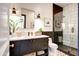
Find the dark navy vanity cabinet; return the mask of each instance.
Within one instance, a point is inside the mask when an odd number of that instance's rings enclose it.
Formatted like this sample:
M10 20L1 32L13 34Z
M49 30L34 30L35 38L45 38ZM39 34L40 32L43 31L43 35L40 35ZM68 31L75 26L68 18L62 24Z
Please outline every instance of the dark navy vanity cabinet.
M10 41L10 45L14 44L13 45L15 46L11 47L10 48L10 56L22 56L32 52L37 52L42 50L45 51L46 54L44 55L48 55L48 37L44 38L41 38L29 39L20 40Z

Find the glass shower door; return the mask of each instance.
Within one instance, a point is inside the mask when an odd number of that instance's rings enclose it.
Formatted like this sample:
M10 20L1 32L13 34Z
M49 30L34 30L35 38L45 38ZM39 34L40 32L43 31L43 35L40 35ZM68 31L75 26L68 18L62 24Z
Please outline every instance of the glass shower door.
M69 55L77 55L78 43L78 4L74 3L76 4L71 4L65 7L64 6L63 15L66 17L63 18L63 22L65 26L64 25L65 28L63 30L63 44L67 46L68 46L68 47L67 51Z
M1 3L0 6L0 56L9 56L9 35L8 22L8 4L4 3L5 4Z

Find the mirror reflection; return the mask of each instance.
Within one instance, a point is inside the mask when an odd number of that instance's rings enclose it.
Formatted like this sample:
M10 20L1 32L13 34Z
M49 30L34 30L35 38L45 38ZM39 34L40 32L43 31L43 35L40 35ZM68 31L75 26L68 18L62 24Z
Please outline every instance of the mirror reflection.
M34 15L34 11L32 10L27 9L23 8L21 8L21 11L22 17L24 20L24 28L29 29L33 29L34 27L34 18L35 20Z
M27 9L23 8L21 8L21 12L19 16L17 14L13 14L15 13L9 15L9 28L10 32L9 30L10 34L11 34L18 30L23 29L34 29L34 18L35 20L34 15L34 11L32 10ZM16 12L16 9L15 10Z

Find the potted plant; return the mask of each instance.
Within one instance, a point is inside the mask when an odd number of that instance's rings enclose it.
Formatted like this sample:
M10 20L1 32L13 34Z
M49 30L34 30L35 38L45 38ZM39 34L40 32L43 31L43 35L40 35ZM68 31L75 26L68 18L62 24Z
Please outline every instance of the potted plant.
M18 24L22 21L14 22L14 21L10 19L9 22L9 28L10 34L13 34L16 30L20 29L19 28Z

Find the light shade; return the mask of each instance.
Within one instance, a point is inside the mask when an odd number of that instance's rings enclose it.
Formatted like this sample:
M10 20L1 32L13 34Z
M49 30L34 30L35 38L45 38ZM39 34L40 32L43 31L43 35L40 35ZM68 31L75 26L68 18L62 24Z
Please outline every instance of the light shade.
M43 31L44 25L43 21L39 18L37 19L35 19L34 26L34 30L37 31Z

